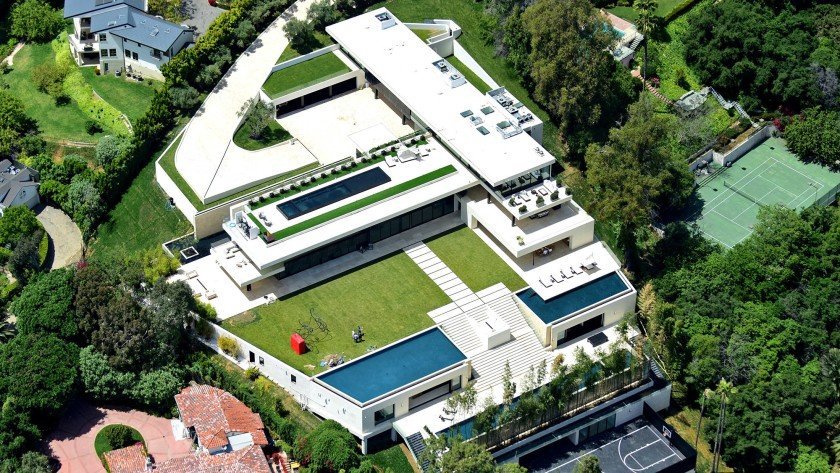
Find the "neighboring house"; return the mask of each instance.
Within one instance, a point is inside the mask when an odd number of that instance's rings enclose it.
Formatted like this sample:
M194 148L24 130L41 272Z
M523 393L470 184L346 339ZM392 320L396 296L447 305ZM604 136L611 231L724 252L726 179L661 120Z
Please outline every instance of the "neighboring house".
M194 385L185 388L175 396L181 420L187 433L196 440L199 449L212 455L236 451L255 445L262 447L269 444L263 423L259 415L254 413L243 403L226 391L207 385Z
M69 36L70 49L78 66L98 66L103 74L114 73L132 73L160 80L164 79L159 69L176 54L194 41L194 31L186 26L176 24L146 13L148 9L147 0L65 0L64 17L73 19L74 31Z
M601 9L601 13L610 24L612 28L616 33L618 38L611 51L614 59L622 63L625 67L629 67L635 56L636 50L645 37L638 31L635 25L613 14Z
M32 208L40 203L40 199L38 191L38 173L16 161L3 158L0 162L0 215L2 215L4 209L14 206L23 205Z
M260 447L253 445L235 452L222 455L192 455L185 457L167 460L156 465L147 454L142 444L139 443L131 446L105 453L105 460L111 473L144 473L148 472L165 473L268 473L272 471L266 458Z

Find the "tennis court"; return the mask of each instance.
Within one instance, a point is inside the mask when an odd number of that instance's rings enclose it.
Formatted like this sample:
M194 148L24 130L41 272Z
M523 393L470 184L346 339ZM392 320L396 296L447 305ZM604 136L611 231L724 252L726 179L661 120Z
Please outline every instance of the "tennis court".
M733 163L731 167L720 169L704 180L696 192L702 207L686 220L690 222L696 222L700 230L708 237L727 247L732 247L750 235L756 222L759 209L763 206L779 204L795 209L803 209L818 201L822 203L829 194L836 193L840 182L840 173L834 173L820 165L803 163L794 155L788 151L782 139L770 137Z

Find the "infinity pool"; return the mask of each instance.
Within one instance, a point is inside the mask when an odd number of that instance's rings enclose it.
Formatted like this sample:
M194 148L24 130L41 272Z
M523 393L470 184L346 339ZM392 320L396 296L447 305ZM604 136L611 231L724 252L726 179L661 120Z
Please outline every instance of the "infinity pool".
M378 166L370 170L358 173L348 178L333 184L322 186L310 193L281 203L277 205L278 210L289 220L319 209L351 196L368 190L388 182L392 179Z
M615 271L607 275L592 281L548 300L544 300L531 288L516 295L527 306L547 325L566 317L580 310L626 291L630 289Z
M382 349L357 361L335 368L319 376L318 379L358 401L364 403L373 399L466 359L465 355L447 338L439 328L434 328L398 343Z

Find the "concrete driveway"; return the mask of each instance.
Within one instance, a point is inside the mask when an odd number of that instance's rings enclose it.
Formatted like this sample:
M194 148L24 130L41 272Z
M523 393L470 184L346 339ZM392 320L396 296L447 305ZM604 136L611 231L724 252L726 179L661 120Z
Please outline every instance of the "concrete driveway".
M195 27L198 34L200 35L205 33L211 24L224 10L215 6L211 6L207 0L186 0L184 3L184 11L189 18L183 22L187 25Z
M96 455L94 441L98 432L107 425L120 424L131 426L140 432L145 442L148 452L158 463L174 458L184 457L192 453L192 443L191 439L175 440L170 420L152 416L141 411L112 409L93 406L83 401L78 401L69 407L66 413L48 439L48 447L46 453L60 462L59 473L100 473L105 471L100 460Z
M64 267L79 261L82 256L82 235L77 225L61 210L51 206L41 205L35 209L39 221L44 227L50 238L50 247L45 264L52 269Z

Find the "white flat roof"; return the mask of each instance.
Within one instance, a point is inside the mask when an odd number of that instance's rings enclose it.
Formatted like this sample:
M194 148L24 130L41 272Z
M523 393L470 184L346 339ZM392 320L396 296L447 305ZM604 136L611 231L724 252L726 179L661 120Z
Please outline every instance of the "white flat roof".
M452 88L449 83L449 74L441 73L433 63L442 59L406 26L398 20L394 26L382 30L376 15L385 12L394 17L387 9L381 8L327 27L327 31L353 59L362 65L380 81L422 121L491 185L496 186L510 179L555 163L554 157L525 132L506 139L496 129L496 124L507 119L500 106L469 83ZM482 125L490 132L484 136L462 113L468 110L483 120ZM484 114L480 109L488 106L494 108L494 113Z

